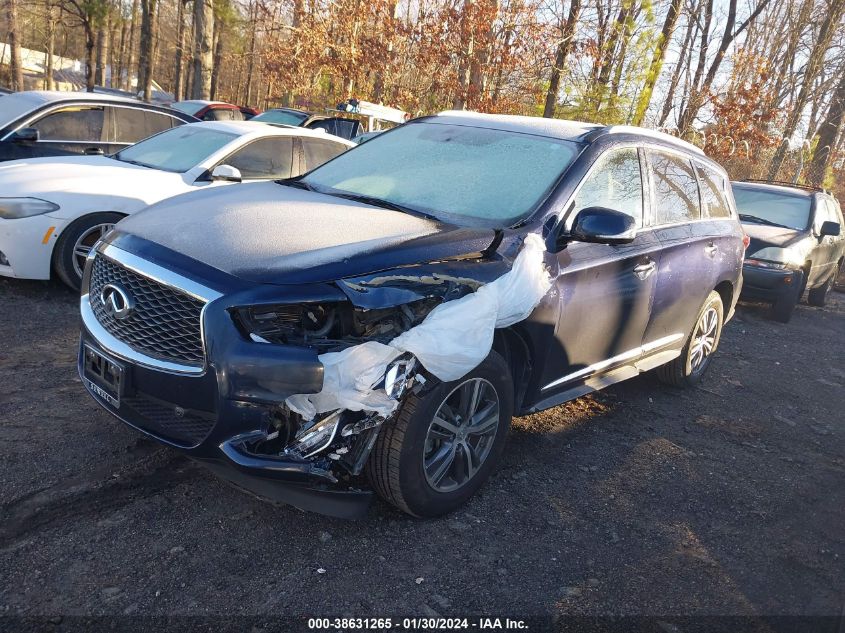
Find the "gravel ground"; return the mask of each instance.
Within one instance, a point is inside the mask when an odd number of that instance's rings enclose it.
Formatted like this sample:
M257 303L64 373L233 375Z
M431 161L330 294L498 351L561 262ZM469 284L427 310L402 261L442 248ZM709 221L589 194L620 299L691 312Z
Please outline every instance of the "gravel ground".
M346 616L507 614L536 615L840 615L845 590L845 295L836 292L825 309L801 305L789 326L768 321L761 306L742 306L724 333L721 348L700 388L686 392L664 388L647 375L537 415L516 420L504 462L481 493L462 511L440 520L414 521L377 501L366 520L347 522L262 503L229 487L175 451L160 447L104 413L85 393L76 375L77 299L57 284L1 280L0 293L0 615L255 615Z

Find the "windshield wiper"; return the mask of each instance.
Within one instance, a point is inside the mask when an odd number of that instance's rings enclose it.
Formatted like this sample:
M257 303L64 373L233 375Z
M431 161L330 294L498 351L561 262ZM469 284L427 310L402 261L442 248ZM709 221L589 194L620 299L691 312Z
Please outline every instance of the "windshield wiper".
M274 182L282 185L301 189L309 191L317 191L299 177L295 177L293 178L281 179Z
M739 218L743 220L775 227L790 229L793 228L788 226L771 221L767 219L752 215L746 214L739 214Z
M138 166L146 167L147 168L151 168L150 165L141 162L123 158L120 156L120 152L115 154L110 157L119 161Z
M410 207L405 206L394 202L376 197L359 194L332 192L320 192L329 195L343 198L381 208L402 212L432 220L439 221L435 216Z

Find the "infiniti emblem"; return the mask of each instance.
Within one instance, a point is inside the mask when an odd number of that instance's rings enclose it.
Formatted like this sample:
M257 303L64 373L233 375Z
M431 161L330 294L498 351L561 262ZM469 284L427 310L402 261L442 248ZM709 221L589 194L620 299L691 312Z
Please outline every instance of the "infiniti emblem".
M105 285L100 292L100 299L105 309L106 313L112 316L116 319L121 320L128 318L133 312L135 307L135 301L121 285L109 283Z

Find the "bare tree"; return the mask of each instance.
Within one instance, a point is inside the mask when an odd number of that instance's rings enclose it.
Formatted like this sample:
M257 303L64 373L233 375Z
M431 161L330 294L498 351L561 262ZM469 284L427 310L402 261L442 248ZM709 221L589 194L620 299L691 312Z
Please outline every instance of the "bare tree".
M21 55L21 46L19 35L17 17L18 13L17 8L17 0L4 0L5 15L8 29L8 37L10 48L10 64L11 86L12 90L25 90Z
M543 116L547 118L553 118L558 97L561 75L566 65L570 52L573 47L575 29L580 16L581 6L581 0L571 0L569 12L567 18L561 25L561 38L557 45L554 64L551 71L544 107Z
M845 68L842 68L839 81L826 116L820 126L816 148L808 172L808 181L815 186L823 186L836 146L837 138L841 132L845 118Z
M194 0L194 47L193 70L193 89L192 98L197 99L211 99L211 80L213 60L212 46L213 38L214 14L212 0Z
M654 48L651 61L644 85L640 93L632 120L633 125L641 125L649 106L653 90L662 68L668 46L674 32L683 0L671 0L666 17Z

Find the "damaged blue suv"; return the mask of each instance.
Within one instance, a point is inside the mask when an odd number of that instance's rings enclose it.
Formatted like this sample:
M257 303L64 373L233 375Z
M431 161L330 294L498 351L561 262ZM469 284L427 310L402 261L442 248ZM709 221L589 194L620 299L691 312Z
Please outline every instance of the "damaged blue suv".
M662 381L680 387L697 383L709 365L740 292L744 238L725 171L695 147L666 135L630 127L608 127L555 120L448 112L402 125L294 180L196 192L160 203L123 221L89 254L83 284L79 373L93 398L113 415L160 442L184 451L233 483L263 497L335 516L361 516L374 493L414 516L437 516L459 507L484 483L501 457L512 416L537 412L654 368ZM398 401L389 417L341 408L308 420L285 404L289 396L321 392L325 368L319 356L371 341L386 343L421 323L437 305L460 298L508 272L528 235L541 236L552 287L527 319L496 331L491 351L476 368L455 381L441 382L411 358L397 358L377 387Z

